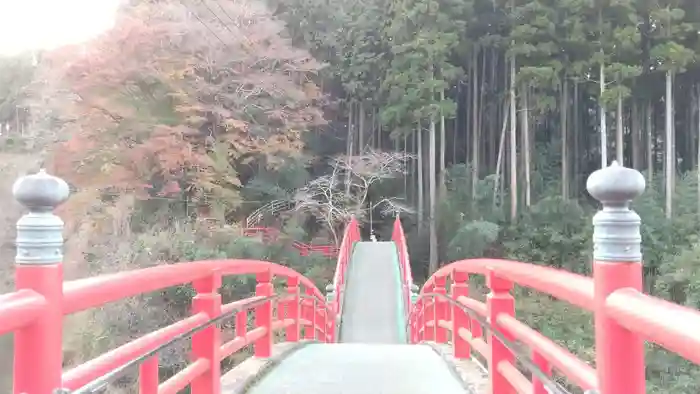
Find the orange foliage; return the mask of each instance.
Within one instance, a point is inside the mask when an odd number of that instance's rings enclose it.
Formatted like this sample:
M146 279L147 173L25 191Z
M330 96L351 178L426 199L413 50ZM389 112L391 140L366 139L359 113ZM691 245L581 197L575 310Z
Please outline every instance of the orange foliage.
M63 140L53 152L53 170L79 188L132 192L142 198L183 194L200 201L221 198L235 199L235 189L240 186L235 165L262 157L274 165L276 155L298 153L302 148L302 131L324 122L318 106L323 97L308 76L322 67L306 52L292 47L279 23L273 19L259 0L220 1L224 9L218 19L202 4L185 7L178 1L146 2L126 8L121 12L114 28L86 45L64 48L49 55L45 61L37 92L45 107L46 116ZM196 13L203 23L188 12Z

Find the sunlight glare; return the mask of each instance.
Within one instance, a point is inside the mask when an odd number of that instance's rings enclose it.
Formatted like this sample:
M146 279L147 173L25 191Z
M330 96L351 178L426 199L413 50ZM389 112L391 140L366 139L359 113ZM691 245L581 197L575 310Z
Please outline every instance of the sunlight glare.
M112 27L116 11L122 0L0 0L0 55L14 55L24 51L30 51L44 49L53 49L64 45L77 44L83 42Z

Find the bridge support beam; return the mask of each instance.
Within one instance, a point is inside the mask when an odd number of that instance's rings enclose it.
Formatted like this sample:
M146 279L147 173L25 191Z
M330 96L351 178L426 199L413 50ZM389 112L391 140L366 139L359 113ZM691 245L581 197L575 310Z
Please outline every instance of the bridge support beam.
M596 367L600 394L642 394L646 392L645 383L644 342L639 335L624 328L607 314L606 301L609 295L622 288L632 288L641 292L643 275L641 248L640 217L629 206L632 200L640 195L645 190L645 180L638 171L620 166L616 161L608 167L594 172L587 180L587 188L590 194L602 203L602 209L593 217L594 233L594 256L593 271L595 291L594 301L596 354Z
M13 193L17 201L30 211L17 221L16 290L32 290L42 296L45 302L44 309L40 316L29 325L17 330L14 335L14 354L13 393L18 394L42 394L51 393L61 387L62 363L62 292L63 280L62 269L63 231L64 223L59 217L53 214L53 210L68 198L69 190L67 183L59 178L49 175L42 169L39 173L23 177L17 180L13 186Z

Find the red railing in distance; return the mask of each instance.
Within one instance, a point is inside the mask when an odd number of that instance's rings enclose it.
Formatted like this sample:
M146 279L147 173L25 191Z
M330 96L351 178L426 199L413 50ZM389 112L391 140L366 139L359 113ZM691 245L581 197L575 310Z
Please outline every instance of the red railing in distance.
M411 268L406 239L399 217L397 217L394 222L392 236L392 240L395 244L398 252L398 256L403 288L404 302L405 311L410 311L411 305L411 294L413 283Z
M280 233L279 229L272 227L249 227L242 230L243 235L252 237L254 236L261 235L263 242L267 243L273 241L277 239Z
M343 297L345 290L346 276L347 268L351 258L353 248L355 243L361 240L359 225L354 216L347 225L344 232L340 247L339 246L336 268L333 281L333 288L334 296L331 301L333 310L336 317L340 316L342 312Z
M292 246L299 251L300 256L308 256L312 253L316 252L321 254L327 257L333 257L337 255L339 250L338 246L334 245L319 245L309 244L298 241L294 241Z
M139 367L140 394L174 394L191 384L192 394L220 394L220 361L246 346L253 344L256 357L270 357L275 332L284 332L286 341L299 341L303 329L303 338L330 342L335 341L334 316L323 295L309 279L286 267L269 262L252 260L214 260L172 264L66 282L62 282L61 265L18 265L16 272L17 291L0 297L0 334L13 332L15 336L14 394L49 394L59 388L75 390L142 356L147 355L166 343L224 314L235 314L235 338L223 344L221 340L221 330L215 325L210 325L192 335L191 364L161 384L158 378L158 354L149 357ZM65 316L121 299L170 287L190 283L197 292L192 301L192 313L190 317L146 335L67 371L62 371L62 321ZM222 275L257 275L256 296L224 304L219 291ZM286 278L286 288L277 294L272 284L273 277ZM247 310L254 312L254 329L247 328Z

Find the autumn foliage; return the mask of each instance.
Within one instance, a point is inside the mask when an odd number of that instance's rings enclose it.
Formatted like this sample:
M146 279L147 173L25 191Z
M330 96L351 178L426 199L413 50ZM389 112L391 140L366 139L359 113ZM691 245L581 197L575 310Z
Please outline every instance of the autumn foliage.
M54 171L68 180L80 191L90 193L132 194L141 200L156 197L186 198L198 205L218 204L225 213L237 208L240 167L256 160L274 166L276 159L301 151L303 132L324 122L319 107L323 98L312 79L321 66L306 51L293 48L285 36L283 25L272 17L263 5L254 1L233 0L210 3L168 1L142 2L122 9L113 29L86 45L60 49L45 58L39 83L35 86L36 102L41 104L44 123L62 140L51 156Z

